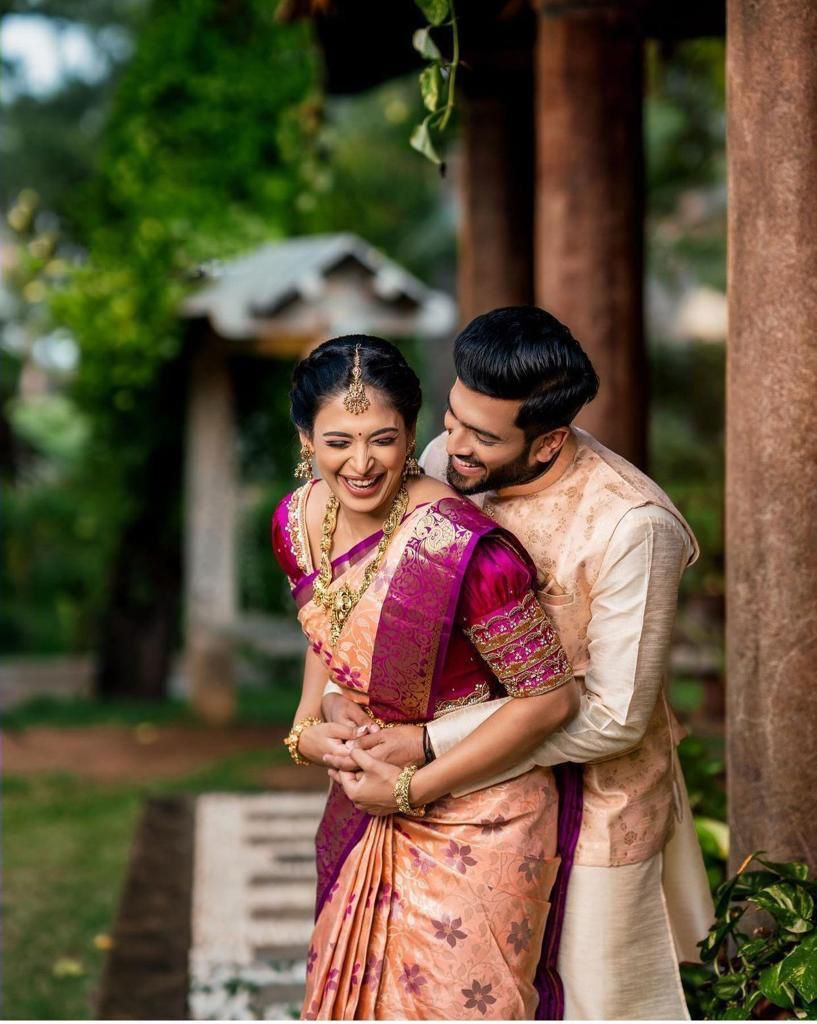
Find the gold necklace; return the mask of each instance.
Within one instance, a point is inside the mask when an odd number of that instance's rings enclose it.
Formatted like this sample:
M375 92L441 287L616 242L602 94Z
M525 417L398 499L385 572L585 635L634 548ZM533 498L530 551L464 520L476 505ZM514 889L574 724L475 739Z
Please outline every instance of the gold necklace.
M401 487L394 500L390 511L383 525L383 535L372 558L365 567L360 587L354 589L344 582L335 592L328 591L332 581L332 568L330 556L331 543L336 528L339 503L334 495L330 497L327 503L322 524L320 548L320 570L313 586L313 599L315 604L326 609L330 618L330 645L334 647L349 615L370 585L380 566L393 534L405 514L409 498L406 488Z

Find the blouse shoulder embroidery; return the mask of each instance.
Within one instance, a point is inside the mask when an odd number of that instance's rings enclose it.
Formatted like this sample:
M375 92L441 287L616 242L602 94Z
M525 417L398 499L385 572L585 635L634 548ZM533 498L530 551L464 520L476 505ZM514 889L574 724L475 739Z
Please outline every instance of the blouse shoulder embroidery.
M292 551L299 569L306 575L312 571L305 527L305 509L306 499L311 488L311 480L293 493L289 503L287 519L287 530Z
M484 620L473 624L465 631L472 643L510 695L518 697L537 695L553 690L571 681L572 670L564 650L545 611L539 604L534 593L530 590L519 604L508 607Z

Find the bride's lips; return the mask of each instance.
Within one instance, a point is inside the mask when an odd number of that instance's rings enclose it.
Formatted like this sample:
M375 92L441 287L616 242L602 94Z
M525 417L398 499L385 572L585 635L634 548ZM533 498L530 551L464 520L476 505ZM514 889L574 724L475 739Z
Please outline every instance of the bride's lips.
M368 478L351 478L340 474L339 478L343 483L348 493L357 497L368 497L376 493L379 489L386 474L381 474ZM362 482L366 486L359 486Z
M485 467L481 464L472 465L467 462L463 462L458 455L451 455L451 463L458 474L465 477L473 477L482 475Z

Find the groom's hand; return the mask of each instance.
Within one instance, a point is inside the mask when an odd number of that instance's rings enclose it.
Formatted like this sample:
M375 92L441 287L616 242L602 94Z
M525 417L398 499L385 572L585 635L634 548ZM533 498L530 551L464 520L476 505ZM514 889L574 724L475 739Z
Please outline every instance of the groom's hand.
M330 770L329 775L336 782L341 785L349 798L359 810L363 810L374 817L396 813L397 808L394 792L394 787L400 772L398 768L372 757L364 751L357 749L351 752L357 770L353 772Z
M352 747L365 751L377 759L402 768L410 764L421 767L426 763L423 747L423 731L421 726L405 725L398 725L388 729L381 729L375 732L370 729L366 734L356 738L351 743Z

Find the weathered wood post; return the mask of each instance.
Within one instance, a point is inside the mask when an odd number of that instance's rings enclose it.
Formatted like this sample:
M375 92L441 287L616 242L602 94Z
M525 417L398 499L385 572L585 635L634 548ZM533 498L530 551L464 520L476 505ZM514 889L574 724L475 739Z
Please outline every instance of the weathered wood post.
M804 857L817 869L817 513L817 173L817 7L812 0L784 0L762 5L749 0L729 0L727 12L727 93L729 334L727 348L727 704L728 776L732 868L753 850L763 849L774 859Z
M495 307L533 303L533 238L532 233L534 194L533 91L532 47L529 41L489 54L484 50L469 58L473 66L463 69L461 98L462 138L458 177L461 214L458 254L458 300L461 325Z
M622 2L569 8L558 0L541 1L536 52L536 134L537 156L535 239L535 301L565 322L586 349L602 381L599 395L577 421L613 449L640 466L646 462L646 360L643 329L643 149L642 138L643 40L635 6Z
M231 719L235 704L231 631L236 613L235 527L237 510L236 445L232 388L224 343L206 335L192 360L187 429L187 457L185 499L187 518L185 530L185 591L186 611L185 664L193 707L204 719L216 723Z

